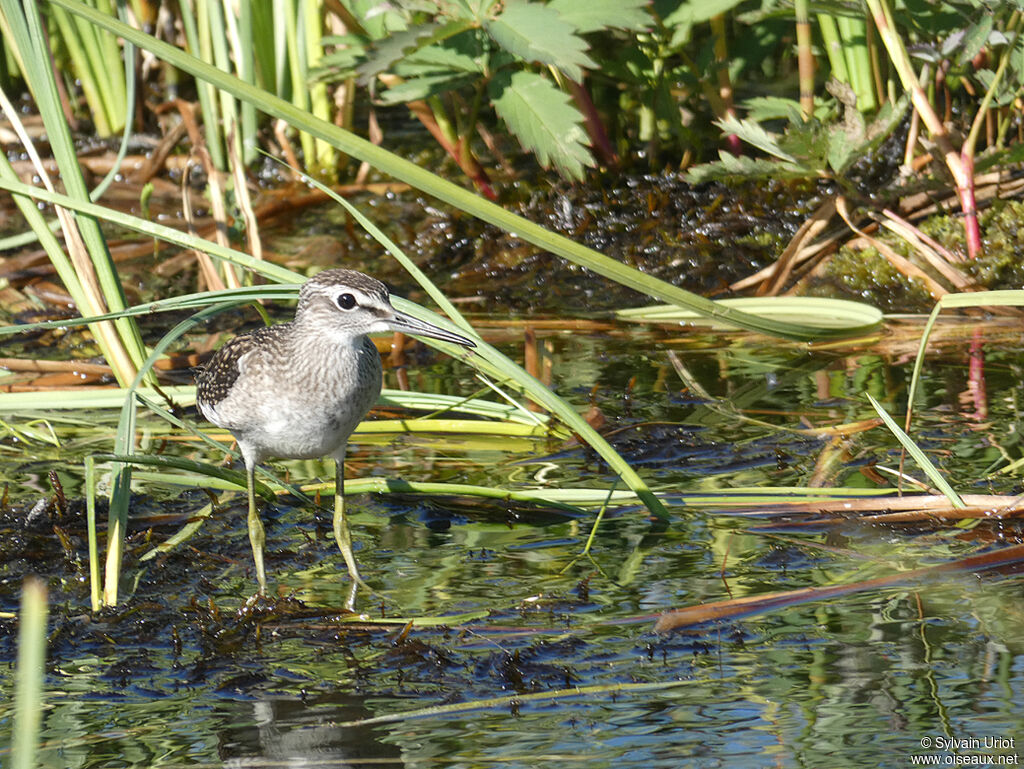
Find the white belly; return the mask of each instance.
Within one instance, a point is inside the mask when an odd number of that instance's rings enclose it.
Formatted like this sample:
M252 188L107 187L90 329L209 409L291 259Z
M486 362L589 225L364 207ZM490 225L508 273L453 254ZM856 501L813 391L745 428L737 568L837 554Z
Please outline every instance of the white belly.
M204 415L212 422L228 429L234 434L244 455L257 463L271 457L305 459L342 455L348 437L379 397L381 386L381 367L376 349L366 337L358 347L334 347L314 355L299 355L283 359L252 361L242 358L239 376L227 397L216 404L203 406Z

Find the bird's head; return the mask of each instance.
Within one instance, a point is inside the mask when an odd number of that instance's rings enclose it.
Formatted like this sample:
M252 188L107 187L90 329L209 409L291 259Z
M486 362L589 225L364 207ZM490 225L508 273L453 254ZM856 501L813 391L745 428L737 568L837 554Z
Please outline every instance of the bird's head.
M433 338L473 348L476 344L468 338L398 311L392 306L388 290L382 282L357 271L342 269L332 269L318 273L301 287L296 317L296 324L314 324L327 334L349 339L369 334L393 331Z

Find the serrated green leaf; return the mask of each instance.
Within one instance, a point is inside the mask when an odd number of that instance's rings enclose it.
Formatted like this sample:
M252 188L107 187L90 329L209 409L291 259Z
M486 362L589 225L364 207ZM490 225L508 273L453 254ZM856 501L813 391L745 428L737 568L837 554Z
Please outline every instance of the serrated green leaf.
M663 20L666 27L683 26L690 26L694 24L707 21L715 16L726 12L741 4L743 0L693 0L682 4Z
M830 147L830 140L833 133L843 134L847 145L855 145L855 141L849 141L850 133L844 133L846 126L837 124L823 125L815 121L807 121L789 126L777 143L782 152L786 153L792 160L805 167L816 172L825 169Z
M867 142L861 151L870 153L884 142L902 122L906 113L910 106L910 94L905 92L895 103L887 102L879 111L875 119L868 124L866 130Z
M956 61L962 65L973 60L986 44L993 29L994 17L990 14L985 14L974 24L953 34L942 45L942 54L954 57Z
M573 26L568 22L563 20L558 12L549 6L524 2L520 0L509 0L500 16L484 21L484 28L497 44L520 59L556 67L576 83L581 81L584 68L596 68L596 64L586 53L589 44L577 35Z
M406 29L409 25L410 14L394 4L383 3L378 0L347 0L343 3L349 10L356 18L366 34L373 40L381 40L396 32Z
M744 156L737 157L728 152L720 151L720 160L699 165L689 170L684 177L686 181L692 184L698 184L710 181L724 181L740 179L762 179L766 178L785 179L807 178L809 174L807 169L797 164L761 158L757 159Z
M483 21L493 6L497 4L500 0L451 0L447 8L457 8L462 14L468 18L472 18L478 21ZM436 6L438 0L434 0Z
M986 92L990 89L995 77L995 72L990 69L978 69L973 73L975 77L981 85Z
M570 98L545 78L535 73L522 70L512 73L502 71L489 84L491 100L498 115L519 139L524 148L534 153L542 166L546 168L553 164L565 177L582 180L584 167L594 165L588 146L588 137L582 126L582 116L571 104Z
M940 51L933 47L929 46L918 46L908 51L909 56L916 61L921 61L930 64L937 64L943 61L945 58Z
M409 14L416 13L436 14L438 10L438 4L432 0L395 0L396 4L404 11Z
M481 42L477 36L483 34L476 30L467 30L440 43L422 47L408 56L407 61L431 66L438 70L446 70L462 72L483 73L484 67L482 62L485 55Z
M316 67L309 69L309 77L312 82L327 82L345 79L354 75L357 67L363 57L359 52L351 51L338 51L323 58Z
M363 46L369 41L366 37L352 33L347 33L336 35L326 35L320 38L319 44L326 49L333 46Z
M995 72L989 69L982 69L974 71L974 77L978 80L982 91L989 92L995 83L996 89L993 95L993 106L1006 106L1013 102L1016 97L1016 79L1004 77L997 82L995 78Z
M863 116L856 106L856 98L848 102L844 102L843 119L841 123L834 124L828 128L828 140L827 161L829 165L837 175L841 175L860 157L864 154L863 149L867 142L867 127Z
M425 99L432 96L462 87L473 82L478 77L474 74L460 73L445 73L441 74L411 78L398 85L389 88L378 96L378 101L384 105L392 105Z
M769 154L789 162L796 162L796 158L782 149L777 138L768 132L759 125L749 120L741 120L729 115L715 122L726 134L734 134L743 141Z
M803 121L803 112L800 104L797 100L778 97L768 96L766 97L754 97L744 101L743 105L748 120L758 123L768 120L784 119L792 125ZM827 113L827 105L816 105L816 112Z
M365 58L368 42L365 38L355 35L340 35L322 39L321 42L327 52L321 57L317 66L310 70L310 78L316 80L340 79L352 76L360 62Z
M861 145L854 140L842 127L836 127L829 133L827 158L828 166L840 177L862 154L860 150Z
M399 61L421 48L437 43L462 32L470 28L470 21L456 21L445 23L435 22L415 26L377 41L368 59L358 67L359 82L364 85L370 83L376 76L389 70Z
M418 42L430 37L441 26L438 22L413 27L405 30L393 33L374 42L368 53L368 59L358 67L358 82L362 85L369 83L378 75L389 70L409 52L413 51L422 43Z
M563 20L571 24L579 35L611 28L637 31L648 28L653 22L647 10L647 0L552 0L547 7L557 10Z

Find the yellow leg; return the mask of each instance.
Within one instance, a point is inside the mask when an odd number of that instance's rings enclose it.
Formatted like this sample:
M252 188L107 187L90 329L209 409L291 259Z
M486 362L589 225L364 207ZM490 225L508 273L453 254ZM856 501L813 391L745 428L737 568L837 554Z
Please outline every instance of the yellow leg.
M246 463L248 502L248 530L253 556L258 584L258 595L266 596L267 587L264 558L265 530L256 508L254 485L254 474L255 468L254 464Z
M370 590L359 574L356 562L351 548L351 537L344 512L344 457L335 458L336 466L336 484L333 529L336 541L345 561L354 584ZM350 596L347 608L351 608L355 597L353 592Z

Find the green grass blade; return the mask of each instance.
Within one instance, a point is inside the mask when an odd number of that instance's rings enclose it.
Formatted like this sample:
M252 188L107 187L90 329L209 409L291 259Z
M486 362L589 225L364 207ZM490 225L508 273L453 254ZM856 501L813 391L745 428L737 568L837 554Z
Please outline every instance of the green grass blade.
M953 507L960 509L966 507L960 496L949 484L928 457L900 427L870 393L865 393L871 404L885 424L923 471L934 486L948 499Z
M199 311L189 318L179 323L162 337L139 369L133 381L124 395L123 405L115 440L114 454L129 459L114 459L113 474L114 479L110 505L110 522L108 526L108 544L104 601L106 605L116 605L118 598L118 584L127 526L128 505L131 488L131 461L135 444L137 408L137 392L143 381L149 377L153 365L176 340L212 315L222 311L224 307L214 305ZM166 457L146 457L152 459L171 460Z
M877 328L883 319L883 313L878 309L862 303L846 300L818 297L775 296L771 297L742 297L717 300L720 305L736 308L763 317L771 317L788 322L801 323L812 320L822 327L837 328L849 328L854 327ZM698 313L671 305L656 305L621 310L616 313L621 319L649 322L687 322L701 325L715 322Z
M169 552L193 536L213 513L213 503L206 505L198 511L190 516L189 522L173 535L139 557L139 562L144 563L161 554Z
M288 69L291 99L290 106L304 114L309 113L309 94L305 69L305 62L299 50L301 40L304 36L299 27L304 15L299 6L301 0L284 0L285 13L283 17L285 30L286 58ZM299 138L307 166L314 173L316 153L314 136L306 132L300 132Z
M216 91L207 81L197 80L196 85L198 98L203 119L203 128L207 149L214 167L221 170L226 169L225 153L222 134L219 129L220 124L220 116L217 110ZM207 35L201 39L197 14L201 20L206 18L206 11L202 9L196 12L196 2L181 2L180 7L180 17L187 44L193 55L207 57L208 45L204 48L204 42L208 43Z
M309 94L309 110L315 116L327 122L331 120L332 104L325 82L311 82L310 72L318 66L323 53L322 31L322 3L314 0L300 0L302 35L295 40L292 53L300 63L301 82L298 87ZM337 182L337 154L334 147L328 142L319 139L314 142L314 157L306 157L306 167L316 175L332 182Z
M132 133L132 121L126 119L118 152L113 163L105 176L90 193L90 199L94 201L99 200L114 181L119 177L124 160L127 154ZM135 113L136 83L134 62L135 48L126 41L124 50L125 68L125 80L127 87L127 102L124 114L131 115ZM39 240L33 228L28 231L5 238L0 238L0 251L15 249ZM17 113L5 104L4 108L17 131ZM45 223L50 232L56 232L60 225L59 219L53 219ZM34 149L30 142L23 142L26 151L32 153ZM6 102L6 97L0 92L0 96Z
M542 249L556 254L612 280L665 302L684 307L735 326L775 336L807 341L828 338L842 338L867 333L875 327L822 328L813 323L797 324L756 316L716 303L645 274L510 212L354 134L311 115L280 98L217 69L178 49L95 11L77 0L49 0L54 4L84 17L124 38L199 79L254 105L268 115L282 119L297 128L330 143L338 149L460 209L530 242Z
M201 250L216 258L245 267L278 282L286 283L301 282L306 277L299 273L256 258L241 251L221 246L217 243L184 233L169 227L105 207L88 200L77 199L21 182L17 179L5 175L0 177L0 189L5 189L16 195L26 196L86 214L90 217L105 220L151 237L160 239L183 247Z
M385 388L378 402L382 405L391 405L409 409L429 412L433 415L450 412L475 415L482 418L500 420L528 426L543 426L551 429L550 421L547 415L523 410L518 404L497 402L475 397L468 398L448 395L389 389Z
M104 575L103 602L104 606L116 606L118 601L120 573L123 556L125 538L127 533L128 511L130 501L132 469L130 464L123 462L117 462L113 465L107 531L107 552ZM114 444L114 451L118 454L130 453L134 445L136 417L137 413L135 400L131 393L127 399L121 393L122 409Z
M667 519L668 514L661 502L652 494L638 474L622 459L612 446L577 413L571 406L495 348L480 340L475 354L455 345L431 341L432 345L499 380L512 382L530 399L558 416L567 426L586 440L621 478L626 485L635 490L658 518ZM202 248L215 256L253 269L271 278L295 280L298 274L256 259L244 253L224 248L156 224L115 212L110 212L109 219L189 247ZM454 326L449 320L396 296L392 301L398 309L440 326L464 332L468 329ZM0 180L0 186L51 201L60 200L62 196L9 180ZM97 215L104 215L103 207L81 200L68 201L68 205L79 210L95 211ZM427 286L432 285L422 272L417 271L413 274ZM432 293L442 293L433 288Z
M94 612L99 611L102 605L102 600L100 578L99 551L98 538L96 523L96 502L95 461L93 456L86 456L84 463L84 483L86 499L86 511L90 577L90 591L91 605Z
M51 57L45 45L46 37L42 29L38 7L34 0L26 0L21 4L13 0L0 0L0 12L4 16L5 45L9 43L19 50L19 61L25 65L24 75L31 89L45 126L52 154L69 197L88 201L88 194L78 161L76 149L64 116L60 98L50 65ZM82 312L93 315L109 310L117 311L125 307L124 295L105 241L95 219L76 217L67 225L78 230L65 236L70 243L80 237L89 263L70 269L62 256L53 261L60 276ZM105 356L122 383L129 381L146 354L138 330L131 319L114 320L114 329L97 326L97 339ZM130 29L121 22L91 7L90 12ZM86 272L94 273L89 279L81 276Z
M654 516L661 520L667 520L670 516L663 504L640 477L607 441L569 404L498 350L481 339L477 339L477 348L471 352L456 345L442 342L433 342L432 345L501 381L514 383L525 396L556 416L572 430L581 436L643 501ZM392 301L399 310L444 328L452 328L454 324L433 312L395 296Z
M237 24L233 24L230 28L232 46L240 78L245 81L255 85L256 81L255 61L256 51L265 45L272 45L272 41L254 39L254 30L253 17L258 12L250 2L238 4L238 13ZM243 165L249 166L256 158L258 147L258 127L255 106L248 102L242 102L240 117L240 141Z
M246 489L246 477L244 472L181 457L161 455L114 454L95 454L95 461L169 468L207 476L218 479L242 490ZM257 480L254 487L255 492L271 503L276 498L273 490L264 483Z
M59 399L55 398L53 391L0 393L0 413L8 413L23 414L28 411L39 410L52 411L56 410L105 409L122 408L124 403L124 390L114 387L84 388L63 389ZM162 387L160 391L150 388L139 388L137 392L158 400L164 394L177 401L187 404L189 396L194 402L195 387L191 385Z
M200 31L202 43L208 45L214 64L220 70L228 73L231 69L232 63L228 50L228 23L225 19L225 3L220 0L202 0L197 4L200 14ZM218 170L229 171L233 161L234 146L238 141L238 106L235 98L222 89L215 93L218 103L219 119L215 122L225 146L225 165L218 166Z
M47 639L47 590L43 581L35 577L27 577L24 582L19 622L17 663L14 675L14 721L12 732L11 769L35 769L40 765L37 757L44 704L44 682Z
M517 364L495 348L482 340L444 294L380 229L349 202L318 184L319 188L325 190L338 202L380 243L394 256L428 293L456 322L456 330L470 334L478 345L472 353L456 345L434 344L452 356L504 382L512 382L527 397L557 416L592 447L624 481L628 487L637 493L657 518L667 520L668 512L639 476L607 441L579 415L575 409ZM393 302L400 310L443 327L449 324L448 320L401 298L394 297Z
M73 70L89 108L96 132L101 136L110 136L114 131L111 116L103 93L103 89L94 73L92 65L93 58L90 54L88 40L83 36L79 21L62 9L54 9L53 16L60 41L64 44Z

